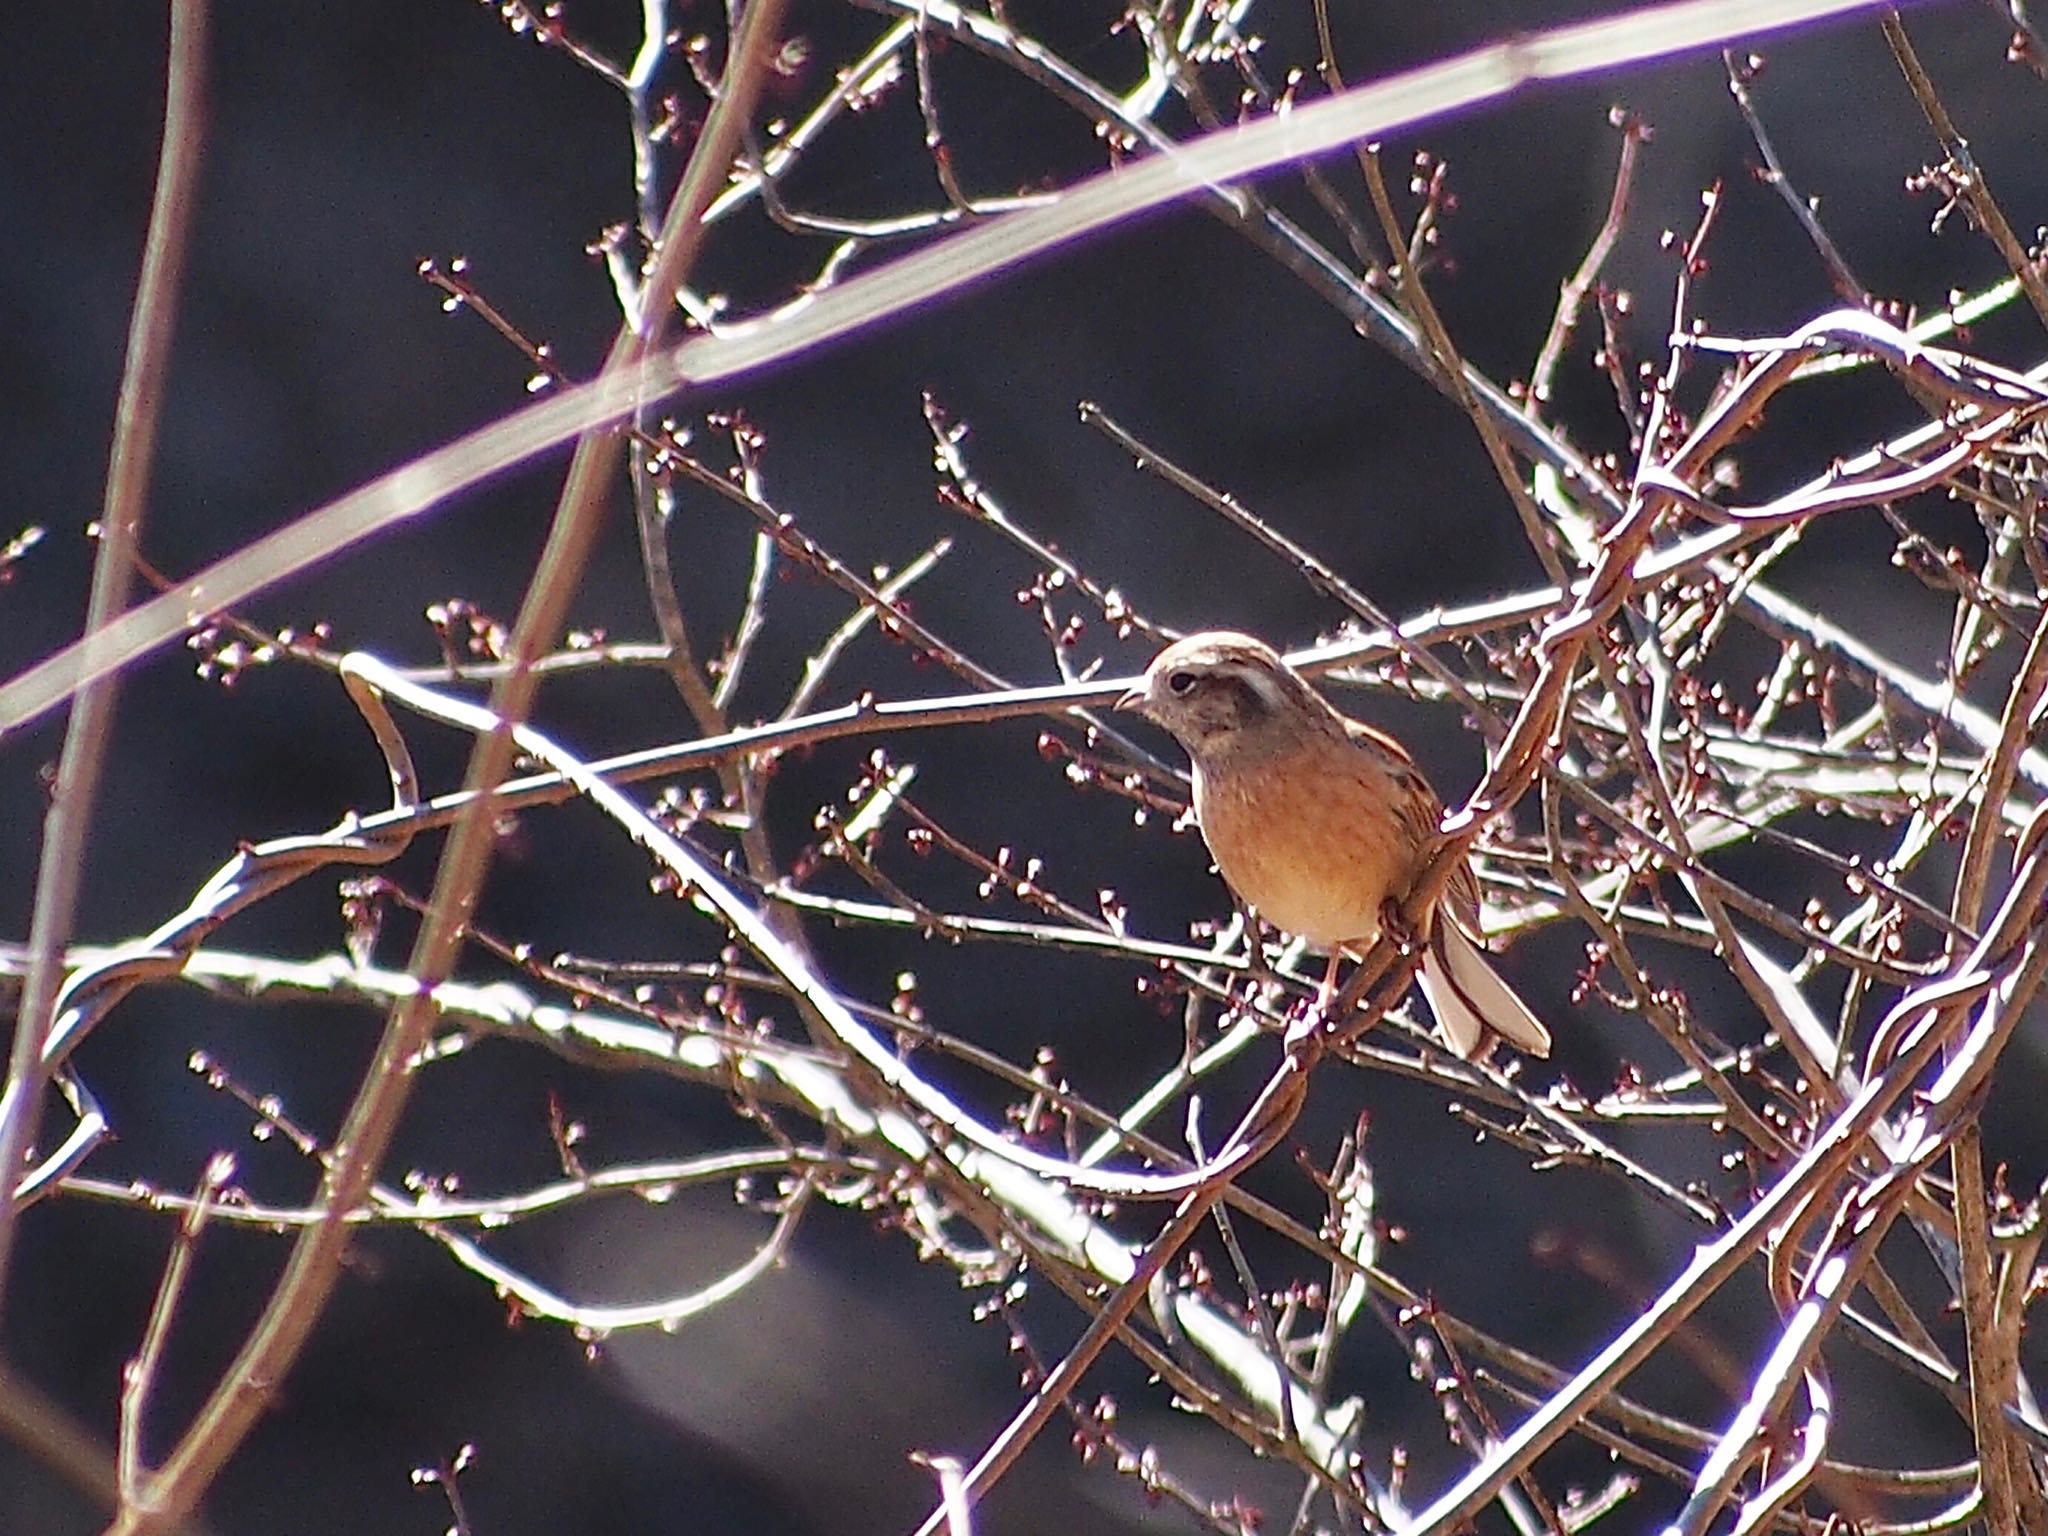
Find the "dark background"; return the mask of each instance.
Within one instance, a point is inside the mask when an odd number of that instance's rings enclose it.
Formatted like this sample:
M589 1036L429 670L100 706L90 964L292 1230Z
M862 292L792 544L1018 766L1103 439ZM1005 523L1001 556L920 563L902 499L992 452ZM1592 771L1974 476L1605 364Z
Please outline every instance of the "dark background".
M944 531L961 545L917 598L918 615L1016 683L1054 678L1021 556L937 504L920 391L971 425L973 469L1013 513L1168 626L1238 625L1297 643L1342 615L1075 419L1090 398L1309 545L1396 613L1473 600L1540 580L1468 422L1249 245L1197 211L1158 214L678 413L740 406L766 434L770 494L850 565L900 564ZM217 4L210 130L145 548L180 574L522 402L526 365L472 316L445 317L415 265L463 255L488 298L587 376L618 323L607 280L584 247L632 210L624 103L605 83L459 0L286 6ZM407 1473L476 1443L464 1486L478 1533L902 1530L930 1501L910 1448L974 1455L1015 1406L1014 1361L953 1279L854 1212L821 1209L784 1270L681 1334L584 1343L556 1326L513 1325L486 1287L418 1238L366 1237L281 1398L205 1506L217 1532L436 1531L446 1510ZM34 522L51 534L0 592L0 668L10 675L76 634L157 144L164 56L160 8L75 1L15 9L0 58L0 538ZM1606 209L1621 104L1653 123L1627 236L1606 277L1636 296L1634 345L1656 355L1674 271L1658 233L1693 228L1705 185L1729 191L1697 309L1725 333L1783 332L1837 302L1790 215L1750 173L1756 154L1711 56L1545 89L1404 139L1449 159L1458 200L1434 288L1453 336L1497 380L1527 376L1557 294ZM243 841L321 827L384 796L381 769L332 679L287 665L212 687L179 651L137 667L127 682L87 872L80 938L113 941L160 923ZM1389 1265L1504 1334L1569 1365L1593 1350L1682 1264L1696 1236L1588 1173L1533 1174L1506 1148L1473 1145L1433 1093L1355 1077L1322 1085L1300 1136L1325 1150L1367 1100L1384 1204L1410 1235ZM165 988L127 1003L77 1058L118 1133L88 1171L189 1189L211 1151L232 1146L252 1194L304 1199L306 1168L184 1069L195 1047L331 1135L380 1020L340 1006L246 1009ZM1990 247L1903 181L1938 153L1870 20L1772 42L1757 98L1790 168L1867 285L1925 307L2001 274ZM1044 1041L1097 1102L1122 1102L1174 1059L1180 1029L1132 995L1129 971L990 949L942 952L818 930L828 975L868 996L913 965L934 1022L1023 1061ZM1172 937L1222 903L1193 845L1135 832L1119 803L1066 793L1026 722L889 744L924 765L918 797L969 837L1039 855L1069 896L1115 884L1146 931ZM583 1071L498 1045L424 1083L390 1170L459 1171L473 1191L547 1179L549 1096L592 1127L593 1162L715 1147L736 1134L716 1096ZM265 625L332 623L339 643L431 662L425 606L458 595L510 620L559 486L559 454L261 597L246 612ZM60 1198L27 1215L4 1323L6 1356L82 1423L110 1440L121 1364L134 1350L172 1228L167 1218ZM584 810L526 816L493 873L484 922L545 950L655 959L711 949L702 921L646 896L643 862ZM511 1238L507 1248L575 1295L629 1300L698 1285L760 1237L762 1221L711 1195L664 1209L605 1209ZM2048 217L2048 88L2011 63L1992 8L1956 3L1912 12L1914 38L2023 237ZM935 67L962 181L988 195L1088 174L1102 157L1085 124L985 60L945 48ZM151 1450L165 1451L258 1309L285 1246L272 1235L209 1233L157 1405ZM1946 641L1946 608L1884 564L1876 520L1834 530L1790 566L1786 586L1930 673ZM935 203L908 92L827 137L789 194L856 217ZM1601 9L1593 6L1334 6L1345 71L1357 81ZM1049 1434L982 1514L986 1530L1184 1528ZM1124 1428L1214 1495L1247 1488L1282 1520L1292 1493L1114 1361L1090 1379L1126 1404ZM551 684L542 722L590 755L692 735L675 697L651 674ZM1618 1021L1566 1001L1579 939L1560 931L1518 946L1512 971L1563 1029L1557 1069L1597 1088L1648 1048ZM735 615L752 532L729 507L686 496L673 555L701 646L713 650ZM1362 1331L1340 1388L1372 1403L1369 1452L1410 1445L1421 1491L1457 1467L1393 1345ZM0 766L0 935L25 935L54 720L8 740ZM737 718L772 713L844 603L813 581L781 582ZM1861 1401L1854 1355L1843 1362L1847 1453L1937 1462L1967 1454L1954 1420L1907 1395ZM779 296L823 254L750 218L713 240L706 281L746 304ZM651 636L624 488L572 621L623 638ZM0 1447L0 1532L89 1532L104 1513L14 1448ZM1135 49L1106 6L1011 4L1010 16L1108 81L1131 81ZM312 956L339 944L332 882L317 881L228 928L226 946ZM1774 421L1746 495L1797 482L1870 434L1817 412ZM776 782L770 829L785 856L859 769L859 744L795 761ZM859 11L797 5L809 53L775 110L799 114L883 21ZM1454 792L1478 772L1479 748L1447 710L1367 702ZM948 679L870 635L822 702L955 691ZM1560 414L1592 449L1624 443L1584 331L1565 364ZM1683 1365L1659 1364L1638 1382L1651 1399L1717 1424L1730 1402ZM637 5L571 0L567 23L616 58L634 46ZM1994 1103L1992 1148L2026 1185L2044 1163L2032 1116ZM1755 1341L1741 1285L1699 1327L1740 1361ZM1306 6L1258 19L1275 59L1308 59ZM417 744L431 786L451 784L466 743L427 729ZM2038 341L2021 320L1987 325L1977 344L2026 363ZM1087 641L1114 674L1146 659L1098 628ZM1041 1349L1073 1336L1071 1310L1036 1310ZM1579 1451L1564 1472L1596 1482L1605 1464ZM398 873L423 890L431 866L417 853ZM1658 1494L1612 1528L1647 1528Z

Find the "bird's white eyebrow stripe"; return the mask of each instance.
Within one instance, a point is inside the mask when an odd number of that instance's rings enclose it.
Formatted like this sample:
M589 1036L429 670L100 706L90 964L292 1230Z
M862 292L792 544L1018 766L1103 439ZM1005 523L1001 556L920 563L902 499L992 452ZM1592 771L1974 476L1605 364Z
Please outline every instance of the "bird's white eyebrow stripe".
M1273 668L1257 661L1225 658L1217 662L1217 671L1242 682L1254 695L1269 714L1281 712L1289 702L1289 694L1283 679L1277 676Z

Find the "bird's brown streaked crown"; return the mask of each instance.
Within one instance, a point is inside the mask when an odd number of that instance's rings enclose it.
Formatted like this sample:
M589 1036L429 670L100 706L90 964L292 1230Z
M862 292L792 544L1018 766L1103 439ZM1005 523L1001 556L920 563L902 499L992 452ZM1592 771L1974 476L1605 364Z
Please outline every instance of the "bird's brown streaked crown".
M1282 733L1296 730L1304 713L1325 715L1332 729L1341 729L1342 717L1268 644L1250 635L1231 631L1209 631L1177 641L1159 653L1147 669L1144 683L1121 696L1116 707L1139 713L1170 732L1190 753L1252 751L1276 745Z

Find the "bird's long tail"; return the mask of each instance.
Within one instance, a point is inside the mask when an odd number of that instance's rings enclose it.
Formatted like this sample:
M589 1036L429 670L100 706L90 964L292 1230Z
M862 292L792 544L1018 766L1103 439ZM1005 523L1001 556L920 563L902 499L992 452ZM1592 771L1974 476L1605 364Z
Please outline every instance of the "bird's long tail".
M1445 914L1434 925L1420 971L1420 984L1440 1029L1450 1047L1465 1060L1484 1060L1497 1037L1530 1056L1548 1057L1551 1047L1550 1032L1495 970L1478 942Z

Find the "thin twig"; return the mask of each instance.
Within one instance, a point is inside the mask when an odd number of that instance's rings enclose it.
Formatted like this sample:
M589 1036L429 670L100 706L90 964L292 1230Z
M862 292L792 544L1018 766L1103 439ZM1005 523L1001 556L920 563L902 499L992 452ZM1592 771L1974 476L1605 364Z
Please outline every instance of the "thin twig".
M201 1234L235 1171L232 1157L218 1153L208 1162L194 1196L184 1206L137 1355L124 1368L119 1417L119 1508L123 1516L146 1495L145 1415Z
M1986 234L2021 285L2041 322L2048 326L2048 280L2012 230L1996 200L1983 171L1949 115L1895 11L1888 11L1880 18L1883 31L1901 71L1948 158L1954 174L1944 183L1969 209L1979 228Z
M1580 319L1584 304L1624 229L1630 205L1636 163L1642 147L1652 136L1649 126L1632 113L1615 108L1608 120L1620 131L1621 142L1608 209L1600 227L1573 275L1562 286L1551 324L1530 375L1529 398L1539 410L1550 403L1554 378L1565 348Z

